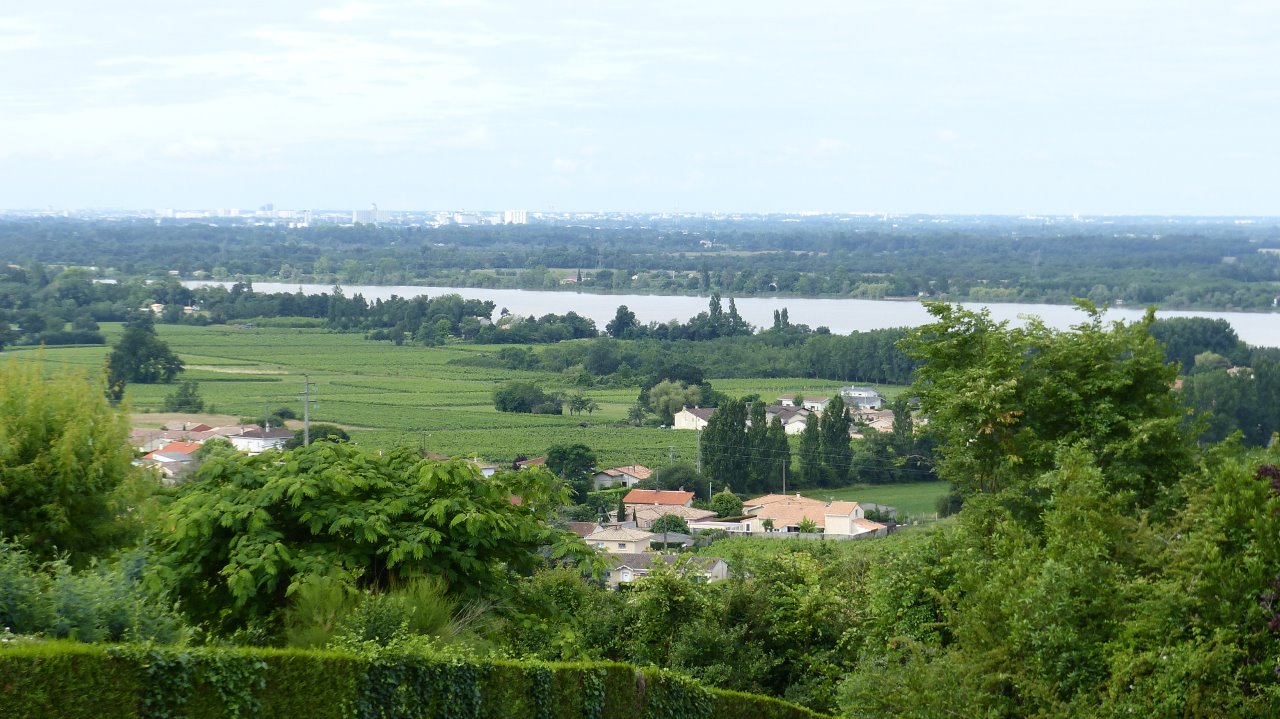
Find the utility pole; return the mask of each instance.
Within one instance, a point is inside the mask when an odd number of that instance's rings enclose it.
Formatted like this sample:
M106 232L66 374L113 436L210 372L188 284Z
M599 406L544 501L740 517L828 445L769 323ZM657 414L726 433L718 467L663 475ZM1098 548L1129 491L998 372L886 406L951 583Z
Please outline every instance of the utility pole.
M311 387L308 374L304 373L303 411L304 433L304 446L309 446L310 440L310 417L309 413L311 405L310 393Z
M702 443L702 434L704 430L697 430L697 455L696 462L698 474L703 471L703 466L701 449Z

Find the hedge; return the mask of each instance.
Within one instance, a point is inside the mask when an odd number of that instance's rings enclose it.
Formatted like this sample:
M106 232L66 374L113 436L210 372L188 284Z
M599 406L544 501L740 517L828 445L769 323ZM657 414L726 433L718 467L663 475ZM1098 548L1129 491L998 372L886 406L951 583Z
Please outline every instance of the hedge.
M815 712L771 698L707 688L675 673L614 663L540 663L459 661L411 655L369 659L333 652L239 648L189 648L85 645L68 642L23 642L0 648L0 717L11 719L58 717L69 719L340 719L503 719L510 717L537 719L821 719Z

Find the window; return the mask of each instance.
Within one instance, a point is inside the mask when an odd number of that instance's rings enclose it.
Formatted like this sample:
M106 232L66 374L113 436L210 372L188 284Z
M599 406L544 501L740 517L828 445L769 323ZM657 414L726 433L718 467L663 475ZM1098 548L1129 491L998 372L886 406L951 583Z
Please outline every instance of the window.
M627 544L624 542L618 542L617 544L617 548L622 549L623 549L627 548Z

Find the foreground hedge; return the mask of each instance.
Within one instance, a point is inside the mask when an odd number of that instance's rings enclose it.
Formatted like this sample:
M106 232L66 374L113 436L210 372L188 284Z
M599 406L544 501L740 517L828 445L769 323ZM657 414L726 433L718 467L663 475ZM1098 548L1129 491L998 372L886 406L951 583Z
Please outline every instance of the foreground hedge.
M57 717L69 719L221 719L228 717L275 719L406 719L418 718L491 719L518 717L533 719L745 719L819 719L819 714L767 697L711 689L669 672L612 663L554 664L442 660L413 655L372 659L327 652L261 649L108 647L58 642L43 642L0 648L0 716L7 719Z

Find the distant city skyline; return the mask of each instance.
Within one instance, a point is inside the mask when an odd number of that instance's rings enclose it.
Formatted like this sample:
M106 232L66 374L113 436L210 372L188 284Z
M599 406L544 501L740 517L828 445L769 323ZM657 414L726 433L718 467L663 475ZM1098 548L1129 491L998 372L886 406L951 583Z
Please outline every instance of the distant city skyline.
M659 0L643 4L418 0L317 5L296 0L158 6L136 0L97 4L53 0L0 12L0 143L0 208L251 209L270 203L281 209L463 210L545 212L849 213L1043 215L1280 216L1274 177L1280 162L1280 4L1246 0L1165 2L1092 0L1046 6L1014 0L810 1L790 4Z

